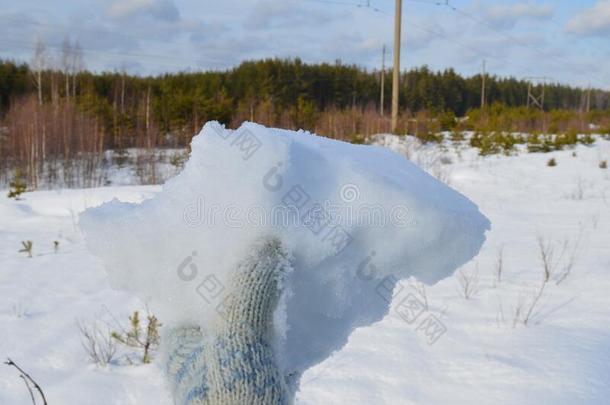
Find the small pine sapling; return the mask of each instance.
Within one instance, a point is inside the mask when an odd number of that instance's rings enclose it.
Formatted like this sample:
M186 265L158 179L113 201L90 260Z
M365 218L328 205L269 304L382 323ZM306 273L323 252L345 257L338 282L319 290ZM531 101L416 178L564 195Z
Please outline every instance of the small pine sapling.
M28 257L30 258L34 257L32 256L33 242L31 240L27 240L27 241L21 241L23 248L19 250L19 253L27 253Z
M183 168L185 163L188 159L189 155L188 151L184 152L177 152L170 156L170 164L176 168L180 169Z
M602 169L606 169L608 168L608 164L607 160L604 160L599 163L599 168Z
M594 142L595 144L595 138L590 134L586 134L578 140L585 145L592 145Z
M145 330L142 329L139 313L138 311L134 311L133 315L129 317L130 325L130 329L121 333L117 332L112 332L111 336L120 343L127 346L135 348L140 348L143 350L142 363L150 363L151 359L151 351L159 345L160 338L159 333L159 329L162 325L154 315L147 315L147 325Z
M23 182L20 171L17 171L13 180L9 184L10 190L9 188L8 198L13 198L16 200L21 200L20 196L26 191L27 187L25 183Z

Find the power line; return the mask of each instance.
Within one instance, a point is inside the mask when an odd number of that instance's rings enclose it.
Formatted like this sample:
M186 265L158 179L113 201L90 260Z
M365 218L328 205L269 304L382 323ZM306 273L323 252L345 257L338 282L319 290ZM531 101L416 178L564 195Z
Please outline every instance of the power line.
M453 11L477 23L485 26L491 30L501 35L519 45L523 47L526 47L540 53L544 53L544 51L540 48L527 43L523 42L518 38L504 31L497 28L493 25L482 19L478 18L472 14L464 11L452 5L448 1L442 5L447 7Z
M341 1L327 0L300 0L298 1L308 2L312 2L326 4L340 5L349 6L355 6L357 7L361 5L361 3L357 3Z
M125 34L121 32L102 30L104 29L80 28L69 27L59 24L53 24L46 22L42 22L24 18L20 18L4 15L0 15L0 20L10 21L15 23L41 27L53 28L65 32L67 37L69 37L68 33L89 33L101 35L109 35L121 37L138 41L154 42L167 44L167 39L157 39L149 37L137 36Z
M325 4L338 5L358 8L367 9L371 11L379 13L386 14L384 11L372 5L370 0L366 0L365 2L360 2L358 3L341 1L327 0L297 0L295 1L305 2L320 3Z
M522 47L530 49L547 58L551 58L563 65L565 61L554 55L549 54L539 47L524 42L520 39L496 27L483 19L476 16L455 6L448 0L403 0L409 2L429 5L446 8L465 18L484 26ZM88 48L85 52L113 57L148 58L171 61L182 61L196 64L198 69L202 64L210 67L214 65L235 65L234 61L211 59L191 59L178 56L116 51L101 51ZM377 14L390 15L381 9L372 5L370 0L362 1L322 0L293 0L295 1L334 5L366 9ZM466 44L446 35L422 26L413 21L409 21L408 25L461 46L489 59L504 60L480 49ZM61 25L44 23L23 18L15 18L8 16L0 16L3 20L42 27L50 27L69 32L74 30ZM112 35L140 41L163 42L152 38L144 38L112 31ZM88 32L103 35L109 35L107 31L88 28L80 28L76 32ZM164 62L164 66L185 67L176 63L170 63ZM532 74L537 74L530 69L524 67L523 70ZM27 45L21 45L22 48L33 49ZM51 45L50 48L58 48L58 46ZM603 79L599 82L606 83Z
M544 57L553 59L561 65L565 64L565 60L558 57L552 54L547 53L544 49L522 41L519 39L503 30L497 28L488 22L452 5L449 0L445 0L442 4L440 1L437 5L447 7L453 11L477 23L485 26L491 30L501 35L520 46L534 51ZM606 80L603 79L598 81L607 84ZM416 1L420 2L424 0L408 0L411 1Z
M463 48L471 51L480 56L490 59L494 59L500 61L504 61L503 59L492 54L488 52L474 47L474 46L466 44L441 32L436 31L421 25L412 20L407 20L407 26L411 26L421 31L429 34L443 39L447 41L455 44ZM523 67L522 69L532 74L536 73L529 68ZM409 43L407 40L407 44Z
M154 54L146 54L126 52L108 51L101 51L87 48L86 53L95 53L101 55L106 55L141 58L141 57L172 60L181 60L187 62L195 62L195 64L203 64L210 62L218 64L227 64L227 61L208 59L202 63L202 60L189 59L180 57ZM325 4L329 4L369 9L374 12L386 15L390 14L376 7L372 6L370 1L354 3L356 2L333 0L297 0L303 2L311 2ZM67 27L57 24L52 24L18 18L14 18L7 16L0 16L0 19L16 22L22 24L27 24L35 26L50 27L66 31L70 31ZM155 42L161 41L150 38L144 38L114 32L111 34L139 41L141 40ZM435 5L445 5L449 2L444 2L432 0L405 0L411 2ZM79 29L78 32L86 32L107 35L108 31L91 29ZM409 23L416 28L421 30L438 36L439 34L425 28L415 23ZM480 50L461 44L464 47L466 47L478 53L482 53ZM21 45L21 48L32 49L29 45ZM176 64L169 64L165 63L166 66L180 66ZM60 48L57 46L49 45L50 48ZM450 38L440 35L445 39L450 40ZM486 56L492 57L490 54Z
M224 61L212 59L190 59L181 57L177 55L167 55L144 53L139 53L115 51L104 51L81 46L83 53L102 55L112 57L131 57L140 59L141 58L149 58L163 60L167 61L166 65L173 66L183 66L170 62L177 61L175 60L203 65L208 64L215 64L219 65L226 64L228 61ZM22 41L6 38L1 41L4 43L9 43L15 47L30 50L35 50L34 46ZM62 45L48 44L44 44L45 48L54 50L60 52L62 51Z
M490 53L466 44L442 33L431 29L419 24L413 20L406 20L407 22L406 26L414 27L418 30L443 39L458 45L463 48L472 51L480 56L483 56L490 59L494 59L499 61L503 61L505 60ZM448 0L403 0L413 3L417 3L438 6L448 6ZM391 14L381 9L375 8L375 11L386 16L390 16ZM534 74L537 73L528 68L522 68L529 73ZM300 0L303 1L311 1L309 0ZM314 2L318 0L310 0ZM406 41L408 46L409 41Z
M492 24L476 16L457 7L450 3L450 0L404 0L413 3L417 3L447 8L452 11L481 25L485 26L496 33L506 38L512 42L524 48L527 48L534 51L543 57L553 59L561 65L565 65L565 60L552 54L548 53L542 48L530 44L522 41L522 40L498 28ZM417 27L414 22L409 24L412 25L421 30L431 33L431 31L421 26ZM463 44L461 45L478 53L482 54L484 52ZM598 76L598 82L608 85L608 81ZM487 57L500 60L501 59L486 53ZM457 43L457 41L442 35L443 38L451 41ZM531 69L525 68L524 70L528 72L533 73ZM557 24L552 18L550 21Z
M173 62L178 61L182 61L189 64L201 65L212 67L209 65L234 66L236 62L232 61L213 59L191 59L173 55L166 55L146 53L139 53L119 51L103 51L86 47L81 47L84 53L101 55L116 59L120 57L125 58L148 58L171 61L172 62L161 62L162 65L184 69L184 66ZM331 0L296 0L303 2L310 2L345 6L361 8L365 8L377 13L383 13L383 11L372 6L370 1L356 3L347 1ZM15 18L8 16L0 16L0 20L11 21L21 24L26 24L41 27L50 27L68 32L72 30L62 25L45 23L22 18ZM32 50L35 48L31 44L9 38L2 41L4 43L13 41L11 45L23 49ZM166 42L163 41L112 32L111 34L138 41ZM108 36L109 32L103 30L89 29L79 29L78 32L86 32ZM61 52L63 45L45 44L45 47ZM122 58L121 62L126 62Z

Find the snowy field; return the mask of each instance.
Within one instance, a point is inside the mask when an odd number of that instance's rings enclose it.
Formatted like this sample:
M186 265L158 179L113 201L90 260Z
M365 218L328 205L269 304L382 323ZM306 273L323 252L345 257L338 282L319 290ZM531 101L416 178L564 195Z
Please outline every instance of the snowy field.
M425 289L413 281L405 280L394 290L393 309L382 321L354 332L344 348L303 375L297 404L606 404L610 402L610 170L599 168L599 162L610 158L610 141L598 140L594 146L546 154L479 157L476 150L450 145L442 152L428 148L414 148L395 138L385 137L377 141L403 153L471 199L493 223L481 253L453 276ZM165 386L159 357L151 364L130 364L136 353L120 347L114 362L104 368L91 364L82 346L78 323L116 329L135 310L146 311L146 303L128 294L110 289L101 261L87 251L77 223L79 212L112 199L137 202L153 197L161 188L157 186L127 186L77 190L40 191L24 194L21 202L6 198L7 190L0 191L0 354L17 362L41 384L50 404L171 404L171 398ZM16 369L0 366L0 404L31 404L27 390ZM18 252L22 241L33 241L33 258ZM546 283L541 251L545 251L550 275ZM404 311L405 300L415 304L416 310ZM551 157L556 159L556 167L546 166ZM54 241L60 242L55 253Z

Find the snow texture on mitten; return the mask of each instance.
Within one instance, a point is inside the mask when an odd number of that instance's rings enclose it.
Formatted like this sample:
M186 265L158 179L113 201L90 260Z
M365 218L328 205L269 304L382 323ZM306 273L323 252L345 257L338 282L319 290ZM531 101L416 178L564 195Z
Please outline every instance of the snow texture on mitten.
M279 299L283 280L291 266L279 240L272 238L255 244L252 254L240 263L230 286L230 294L226 297L224 310L216 323L204 331L197 327L184 327L173 330L168 339L169 357L166 365L175 404L236 405L250 404L259 405L282 405L292 403L290 391L276 364L271 344L273 314Z

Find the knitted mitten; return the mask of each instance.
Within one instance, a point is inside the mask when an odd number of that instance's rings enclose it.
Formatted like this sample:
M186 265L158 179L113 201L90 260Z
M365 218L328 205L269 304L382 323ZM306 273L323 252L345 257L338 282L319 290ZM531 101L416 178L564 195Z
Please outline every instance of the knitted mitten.
M283 277L289 269L289 263L279 241L275 239L270 239L256 245L253 254L241 262L231 283L223 314L209 330L203 331L195 326L175 329L168 338L169 352L167 369L175 404L236 405L254 404L267 405L284 405L292 402L286 382L277 367L270 342L273 312L278 302Z

